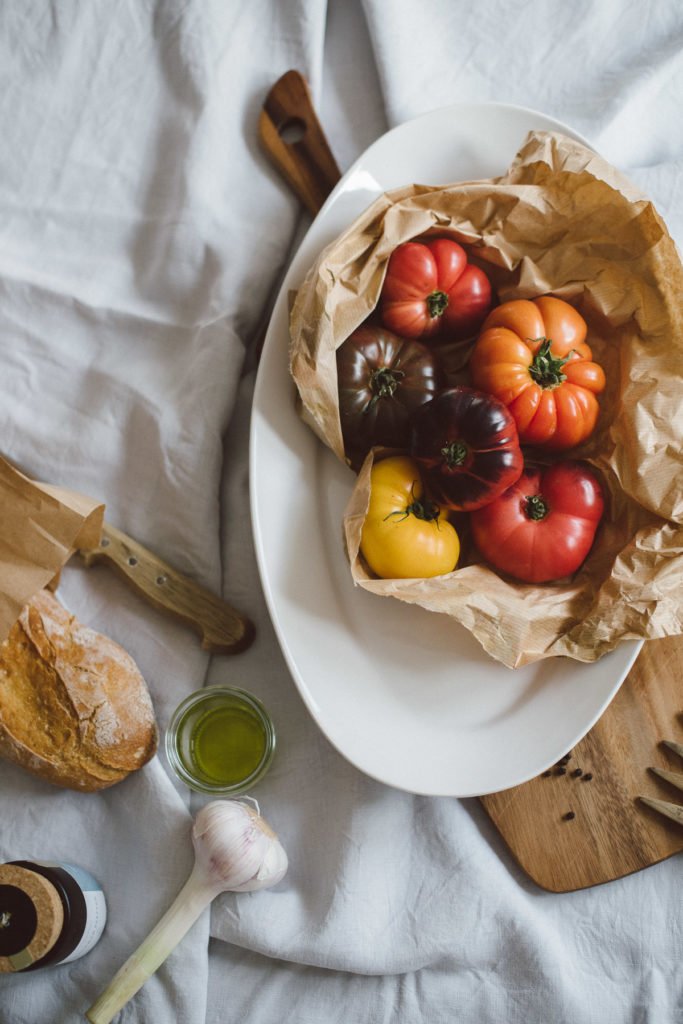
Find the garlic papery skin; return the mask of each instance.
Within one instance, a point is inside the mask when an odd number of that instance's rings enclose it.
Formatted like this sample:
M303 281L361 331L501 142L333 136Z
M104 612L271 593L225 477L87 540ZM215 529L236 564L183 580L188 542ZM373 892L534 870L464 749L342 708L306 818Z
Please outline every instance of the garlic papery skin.
M233 891L240 892L256 891L263 888L275 886L284 876L288 867L288 861L286 852L274 834L266 849L258 871L254 876L238 886L232 887ZM267 825L261 818L261 825Z
M136 993L166 958L213 899L223 891L253 891L275 885L283 878L288 866L287 857L276 835L256 810L248 804L235 800L217 800L206 805L196 816L192 831L195 860L190 876L174 902L152 931L114 977L107 988L85 1014L91 1024L108 1024L119 1011Z
M252 891L277 884L286 872L288 864L286 854L276 835L253 807L240 801L217 800L206 805L197 815L192 833L196 862L203 865L208 879L215 879L220 885L219 891Z

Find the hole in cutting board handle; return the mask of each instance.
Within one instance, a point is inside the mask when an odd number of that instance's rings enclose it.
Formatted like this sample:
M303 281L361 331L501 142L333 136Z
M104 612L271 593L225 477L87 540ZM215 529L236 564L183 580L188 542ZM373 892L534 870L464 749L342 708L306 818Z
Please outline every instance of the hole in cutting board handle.
M307 125L305 121L299 117L293 116L284 121L278 128L278 135L286 145L291 145L301 141L307 133Z

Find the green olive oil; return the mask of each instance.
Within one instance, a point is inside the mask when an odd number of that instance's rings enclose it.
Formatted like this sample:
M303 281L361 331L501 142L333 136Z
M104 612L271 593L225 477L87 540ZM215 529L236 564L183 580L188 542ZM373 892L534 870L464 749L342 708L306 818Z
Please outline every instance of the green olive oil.
M193 764L186 766L200 779L210 785L234 786L246 780L258 769L266 752L267 738L262 722L250 708L232 703L208 709L197 718L190 735L189 752Z
M266 709L255 696L239 688L209 686L190 694L175 710L165 735L165 749L169 764L181 781L198 792L220 795L237 795L245 792L257 783L269 769L275 751L276 739L273 723Z

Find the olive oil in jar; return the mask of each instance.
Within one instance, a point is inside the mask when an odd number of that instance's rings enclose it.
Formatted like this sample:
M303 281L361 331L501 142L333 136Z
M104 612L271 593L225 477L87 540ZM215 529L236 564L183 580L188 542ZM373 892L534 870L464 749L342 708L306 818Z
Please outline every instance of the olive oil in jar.
M244 691L230 688L209 687L190 696L177 709L166 737L166 749L169 760L179 777L193 789L206 793L235 794L244 792L264 775L271 762L275 745L275 735L270 717L257 699Z
M212 785L237 785L257 771L266 751L267 737L261 720L249 707L235 706L222 706L209 709L203 713L194 726L190 741L191 768L199 778Z

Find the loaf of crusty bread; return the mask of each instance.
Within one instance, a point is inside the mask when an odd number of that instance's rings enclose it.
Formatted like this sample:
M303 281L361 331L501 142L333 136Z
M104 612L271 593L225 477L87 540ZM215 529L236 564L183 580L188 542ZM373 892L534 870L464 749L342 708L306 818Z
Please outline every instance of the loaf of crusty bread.
M59 786L91 792L114 784L142 766L154 755L157 745L157 730L151 701L144 679L132 659L117 643L78 622L49 591L43 590L25 607L6 640L0 646L0 755Z

